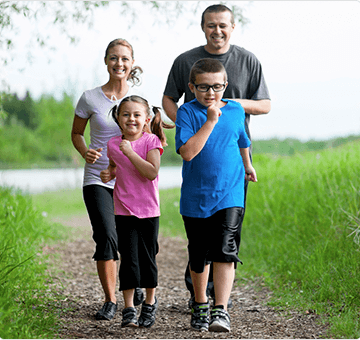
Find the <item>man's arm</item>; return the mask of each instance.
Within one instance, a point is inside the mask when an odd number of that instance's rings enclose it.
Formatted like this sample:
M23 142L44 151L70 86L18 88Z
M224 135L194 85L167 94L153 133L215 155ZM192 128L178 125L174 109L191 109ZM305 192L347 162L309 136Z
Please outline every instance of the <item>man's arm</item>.
M231 99L233 100L240 103L244 109L245 113L255 115L268 114L271 109L271 101L268 99L259 100L241 99Z
M177 109L178 111L178 106L176 102L175 102L173 98L165 95L163 95L162 104L164 110L167 116L175 123L176 119Z

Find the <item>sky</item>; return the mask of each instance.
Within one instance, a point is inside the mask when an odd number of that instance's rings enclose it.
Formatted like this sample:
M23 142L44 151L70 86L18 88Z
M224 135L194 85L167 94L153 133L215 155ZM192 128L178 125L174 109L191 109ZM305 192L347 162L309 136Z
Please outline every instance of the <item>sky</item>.
M296 138L302 140L322 140L354 134L360 135L360 1L236 1L244 7L244 15L250 20L246 26L237 25L231 37L231 44L239 45L255 54L261 63L272 101L272 108L269 114L251 117L250 128L253 140L276 138ZM31 49L35 59L30 66L26 60L26 43L32 28L24 21L17 36L14 61L5 68L5 76L12 92L23 94L27 89L35 98L45 93L52 94L60 98L63 92L71 93L77 101L83 91L107 83L108 75L103 60L107 43L116 38L125 38L132 44L135 52L135 64L143 67L142 84L139 88L153 105L161 106L161 100L167 77L174 59L182 52L206 43L205 37L200 27L200 14L209 5L217 2L201 2L202 8L197 17L185 16L169 25L152 25L153 19L146 10L138 10L139 19L133 24L129 18L121 17L111 4L108 8L96 10L93 30L86 27L76 27L80 42L74 47L50 27L44 27L57 45L56 52L48 54L39 49ZM191 19L195 24L189 25Z

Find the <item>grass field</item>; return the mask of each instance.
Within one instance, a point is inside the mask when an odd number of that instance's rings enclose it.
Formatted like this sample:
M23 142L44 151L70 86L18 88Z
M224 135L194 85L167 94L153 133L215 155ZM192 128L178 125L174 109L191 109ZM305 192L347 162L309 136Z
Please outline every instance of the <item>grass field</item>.
M242 234L240 257L245 264L238 269L237 277L264 283L274 292L271 304L282 309L296 309L302 312L310 311L321 315L323 322L330 323L330 333L325 337L344 338L360 338L360 319L360 246L359 241L360 225L360 142L351 142L336 148L313 152L299 153L292 156L275 157L264 155L254 155L254 165L257 171L259 183L250 183L247 204L247 209ZM49 216L44 220L47 224L53 217L86 214L80 190L34 195L32 200L36 207L36 217L44 211ZM182 220L179 214L179 188L160 192L162 217L160 228L165 235L185 237ZM25 239L18 246L27 245L27 239L33 240L32 230L16 236L16 240ZM31 306L40 305L30 295L17 300L19 305L25 299L31 313ZM33 250L20 256L13 264L22 262L38 250ZM19 327L15 337L30 337L31 333L22 333ZM39 262L31 259L20 266L26 269L30 262ZM34 247L37 248L46 237L41 237ZM12 320L10 314L6 312L7 320ZM30 205L25 201L18 206ZM14 292L9 289L8 296ZM6 216L11 217L11 210ZM11 286L19 286L18 282Z

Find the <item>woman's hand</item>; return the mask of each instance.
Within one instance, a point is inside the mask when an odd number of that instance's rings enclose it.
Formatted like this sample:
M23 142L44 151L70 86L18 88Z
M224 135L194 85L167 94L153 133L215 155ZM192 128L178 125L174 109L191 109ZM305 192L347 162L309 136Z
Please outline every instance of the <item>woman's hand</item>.
M103 149L104 148L99 148L95 150L93 149L88 149L85 153L84 158L87 163L92 164L93 164L102 156L101 152Z

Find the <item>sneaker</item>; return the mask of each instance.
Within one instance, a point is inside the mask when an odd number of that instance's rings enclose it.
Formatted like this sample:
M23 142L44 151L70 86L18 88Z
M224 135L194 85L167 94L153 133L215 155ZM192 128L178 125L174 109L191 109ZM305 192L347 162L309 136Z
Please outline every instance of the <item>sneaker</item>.
M134 306L137 306L143 303L144 299L144 295L142 289L138 287L136 289L135 287L134 294L134 298L133 300Z
M230 332L230 317L226 310L224 310L223 306L219 306L214 307L211 312L211 318L209 327L209 331L216 332Z
M194 301L192 305L191 316L191 326L194 330L201 331L208 331L209 323L209 309L210 307L209 302L205 303L200 303L200 304Z
M139 326L141 327L150 328L155 322L155 320L156 316L155 316L158 306L158 302L156 296L155 299L155 303L152 305L147 304L143 301L141 312L139 319Z
M121 327L138 327L139 325L136 313L136 309L132 307L128 307L128 308L123 309L122 313L123 317L121 325Z
M188 306L191 311L192 307L192 306L195 301L195 296L191 296L188 302Z
M211 297L213 300L213 304L215 307L215 291L213 286L211 289L207 291L207 295ZM227 304L227 308L228 310L232 308L233 307L233 303L231 298L230 297Z
M106 302L98 312L96 313L95 318L97 320L110 320L114 317L117 310L117 304L114 303L110 301L111 302Z

